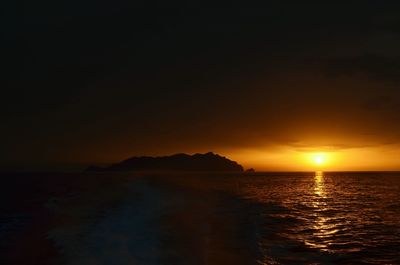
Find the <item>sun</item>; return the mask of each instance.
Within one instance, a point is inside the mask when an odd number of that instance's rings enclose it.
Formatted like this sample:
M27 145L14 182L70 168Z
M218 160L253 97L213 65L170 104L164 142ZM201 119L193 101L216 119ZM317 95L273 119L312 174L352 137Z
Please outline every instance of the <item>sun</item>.
M315 158L314 156L314 161L315 163L321 165L319 164L323 164L324 160L322 156L316 156Z
M299 159L298 161L304 165L304 168L320 171L321 170L326 170L331 169L334 167L338 160L338 153L329 151L318 151L314 152L310 151L312 152L306 152L300 153Z
M312 159L314 163L315 164L320 166L324 164L325 164L327 159L326 154L320 153L316 154L314 154L312 155Z

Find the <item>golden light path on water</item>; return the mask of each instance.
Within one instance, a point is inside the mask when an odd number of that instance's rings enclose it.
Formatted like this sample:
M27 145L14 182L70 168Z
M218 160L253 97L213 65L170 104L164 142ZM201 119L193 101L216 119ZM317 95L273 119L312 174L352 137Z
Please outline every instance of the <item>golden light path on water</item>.
M266 202L276 202L285 207L278 211L272 210L269 217L281 219L281 230L279 234L293 244L299 243L298 247L304 246L307 249L313 249L322 253L349 253L359 251L359 247L353 246L341 236L347 237L349 230L349 223L346 218L347 214L345 209L337 209L342 207L341 198L336 198L343 190L337 190L331 175L325 175L323 171L316 171L313 175L295 176L288 177L293 184L287 191L282 191L288 187L277 186L275 190L271 191L267 189L259 187L253 190L255 196L258 200ZM263 264L279 264L269 255L264 256ZM279 177L272 177L271 182L279 181ZM265 248L267 252L271 248L270 244L266 240L268 247ZM283 196L283 193L288 196Z
M315 221L314 219L313 230L314 230L313 235L317 238L321 239L321 242L318 243L305 240L305 244L319 249L324 250L328 248L329 244L326 239L330 237L339 231L335 227L335 223L329 225L330 218L323 214L329 211L327 191L325 185L324 173L321 171L316 171L314 179L314 199L311 203L314 209L313 211L314 213Z

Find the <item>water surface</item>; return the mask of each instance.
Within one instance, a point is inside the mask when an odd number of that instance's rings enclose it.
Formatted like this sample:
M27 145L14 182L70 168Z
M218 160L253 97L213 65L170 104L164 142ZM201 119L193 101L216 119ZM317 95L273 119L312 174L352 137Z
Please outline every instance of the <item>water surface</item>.
M28 174L3 176L2 197L0 220L0 255L6 264L57 264L172 264L382 264L400 264L400 175L396 173L260 173L249 175L225 174L164 174L143 176L128 174L68 174L32 175Z

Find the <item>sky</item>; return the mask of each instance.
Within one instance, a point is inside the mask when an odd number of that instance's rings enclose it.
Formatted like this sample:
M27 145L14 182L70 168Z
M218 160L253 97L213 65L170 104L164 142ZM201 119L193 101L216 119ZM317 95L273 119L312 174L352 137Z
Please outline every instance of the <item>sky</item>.
M182 152L190 153L214 151L258 170L313 170L316 166L309 157L321 153L326 157L325 170L400 170L400 36L400 5L394 1L324 1L316 4L309 1L264 1L263 6L253 7L230 3L220 7L202 7L198 1L175 3L169 2L72 0L68 1L27 2L22 5L9 0L2 3L1 28L2 40L0 44L3 51L0 106L0 169L26 170L60 168L83 168L88 165L113 163L135 155L164 155Z

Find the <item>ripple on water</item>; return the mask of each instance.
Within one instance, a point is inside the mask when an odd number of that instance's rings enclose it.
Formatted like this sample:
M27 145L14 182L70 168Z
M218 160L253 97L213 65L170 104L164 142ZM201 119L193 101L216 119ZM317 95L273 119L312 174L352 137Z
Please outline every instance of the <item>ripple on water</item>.
M266 218L274 219L263 229L264 236L260 245L267 256L275 262L292 263L286 258L295 259L301 265L303 261L332 262L343 262L348 264L352 262L363 264L393 264L400 263L400 210L400 175L384 175L376 176L372 174L319 174L304 176L265 176L247 184L242 192L246 198L264 203L269 206L262 209ZM263 264L275 264L269 260Z

